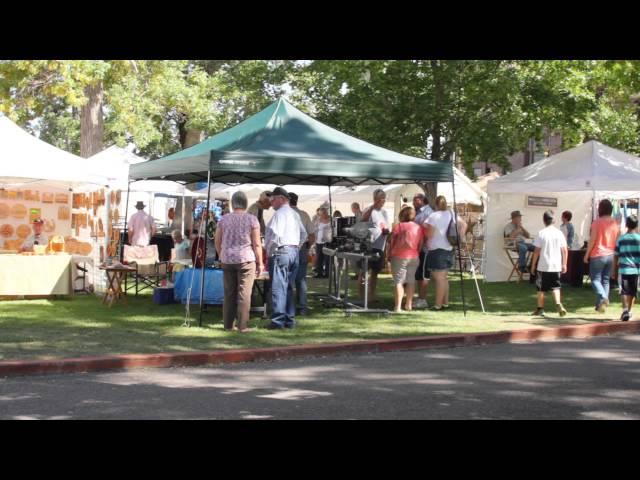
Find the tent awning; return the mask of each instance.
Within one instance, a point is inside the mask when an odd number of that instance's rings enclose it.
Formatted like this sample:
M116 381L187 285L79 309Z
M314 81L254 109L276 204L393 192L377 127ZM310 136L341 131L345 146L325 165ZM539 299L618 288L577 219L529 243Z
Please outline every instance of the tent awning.
M327 126L303 113L281 98L265 109L237 125L216 135L194 146L163 158L130 166L130 179L159 179L179 181L190 183L206 180L210 170L212 182L227 183L254 183L328 185L361 185L403 183L412 183L418 181L451 182L453 177L451 163L434 161L408 156L379 147L353 137Z

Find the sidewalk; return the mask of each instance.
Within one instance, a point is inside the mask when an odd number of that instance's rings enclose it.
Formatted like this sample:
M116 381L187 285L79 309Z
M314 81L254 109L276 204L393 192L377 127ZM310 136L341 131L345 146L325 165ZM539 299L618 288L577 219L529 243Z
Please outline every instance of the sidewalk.
M277 360L302 356L317 356L340 355L355 353L378 353L392 351L465 346L489 344L526 342L572 338L587 338L595 336L640 332L640 320L625 322L610 322L571 326L553 327L454 335L437 335L384 340L350 342L331 344L308 345L255 349L245 349L180 353L144 354L135 354L50 360L14 361L0 361L0 377L26 375L74 373L141 368L176 367Z

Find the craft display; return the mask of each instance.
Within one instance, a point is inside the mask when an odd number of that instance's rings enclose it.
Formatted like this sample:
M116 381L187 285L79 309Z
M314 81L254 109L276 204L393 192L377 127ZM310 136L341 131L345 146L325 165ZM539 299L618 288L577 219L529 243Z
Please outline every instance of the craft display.
M54 232L55 228L56 225L54 220L52 219L46 219L44 223L44 228L45 232L49 233Z
M27 208L22 204L16 204L11 207L11 213L12 217L19 219L23 219L27 214Z
M71 214L68 206L60 206L58 209L58 220L69 220Z
M6 218L9 216L10 212L10 208L8 204L4 203L0 203L0 218Z
M32 223L36 218L40 218L42 217L41 210L40 208L32 208L30 209L29 210L29 222Z
M55 203L62 203L67 204L69 200L69 198L68 194L63 193L59 193L55 195Z
M13 236L14 232L14 227L10 224L4 224L0 226L0 235L3 237L7 238Z
M26 238L30 235L32 231L32 227L30 225L24 224L20 224L16 229L16 235L20 238Z
M53 193L44 192L42 195L42 203L54 203L54 200L55 198Z
M4 249L8 250L19 251L21 248L24 241L23 239L16 239L14 240L5 240L4 243Z

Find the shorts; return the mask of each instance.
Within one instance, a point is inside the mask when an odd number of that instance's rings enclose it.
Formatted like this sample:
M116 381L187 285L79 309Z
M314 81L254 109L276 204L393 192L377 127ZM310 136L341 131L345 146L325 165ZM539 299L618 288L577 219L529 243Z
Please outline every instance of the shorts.
M384 253L382 250L373 248L372 250L373 254L378 253L379 257L377 259L368 261L368 268L372 273L377 274L381 272L384 267ZM362 271L364 267L364 260L358 260L357 266L360 271Z
M416 270L418 266L419 260L418 258L404 258L392 257L391 260L392 277L395 285L407 283L408 284L415 284L415 280Z
M426 262L427 252L421 251L419 255L419 263L415 275L415 281L430 280L430 270L426 268Z
M453 265L453 250L435 249L436 250L431 250L427 253L426 262L426 267L429 271L433 272L444 271L451 269Z
M638 275L621 275L621 281L622 279L621 288L621 294L627 296L631 296L636 297L637 295L638 279Z
M541 292L545 292L562 288L561 287L560 280L561 272L546 272L536 271L536 287L537 291Z

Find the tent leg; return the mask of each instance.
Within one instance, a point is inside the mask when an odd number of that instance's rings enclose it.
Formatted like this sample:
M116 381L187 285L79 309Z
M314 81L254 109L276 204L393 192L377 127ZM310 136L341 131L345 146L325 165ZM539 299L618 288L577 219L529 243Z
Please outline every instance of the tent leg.
M203 212L202 222L204 222L203 236L204 244L202 264L202 269L200 295L200 304L199 323L199 327L203 326L202 325L203 306L204 298L204 288L206 265L207 241L207 227L209 211L210 201L210 192L211 170L211 165L208 170L207 193L207 199L205 211Z
M120 235L119 252L120 262L123 263L124 249L124 236L127 235L128 209L129 202L130 188L131 181L128 181L128 184L125 205L125 211L124 232ZM117 223L118 218L115 222Z
M460 248L460 236L456 234L457 242L457 248L459 264L460 274L461 295L462 299L463 307L463 314L466 318L466 307L464 291L464 287L462 265L461 253ZM457 232L458 231L457 216L456 208L455 189L455 173L453 169L453 163L451 164L452 170L452 181L453 203L454 204L453 213L454 224Z

